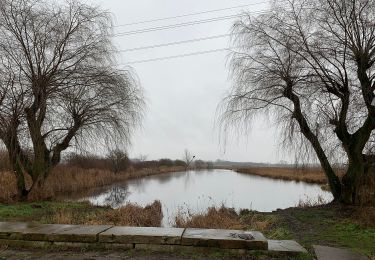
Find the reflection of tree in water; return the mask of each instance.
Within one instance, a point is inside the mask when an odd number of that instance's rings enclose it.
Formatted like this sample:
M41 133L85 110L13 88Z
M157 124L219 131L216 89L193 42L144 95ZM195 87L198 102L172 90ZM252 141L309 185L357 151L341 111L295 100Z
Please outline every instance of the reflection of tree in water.
M123 204L130 193L128 190L128 186L126 185L122 186L113 187L108 191L108 195L106 196L104 200L105 204L112 207L112 208L116 208L122 205Z

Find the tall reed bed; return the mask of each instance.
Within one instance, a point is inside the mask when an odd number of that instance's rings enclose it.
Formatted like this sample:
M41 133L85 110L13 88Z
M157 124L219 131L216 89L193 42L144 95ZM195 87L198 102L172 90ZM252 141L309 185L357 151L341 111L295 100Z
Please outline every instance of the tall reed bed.
M310 183L327 184L327 179L323 170L319 167L306 167L302 168L288 167L250 167L248 168L242 168L237 170L237 172L242 173L272 178L277 179L288 180L301 181ZM343 169L337 169L338 173L342 176L344 172Z
M108 170L92 169L84 169L75 167L59 165L47 179L43 189L36 189L30 194L29 199L32 201L51 199L72 193L84 191L93 188L103 187L118 182L125 181L129 179L139 178L159 174L175 172L184 170L184 167L162 167L137 170L130 169L126 172L114 173ZM16 194L16 180L14 175L9 171L7 172L0 172L0 202L4 202L9 203L14 201ZM29 176L27 176L26 181L31 184Z

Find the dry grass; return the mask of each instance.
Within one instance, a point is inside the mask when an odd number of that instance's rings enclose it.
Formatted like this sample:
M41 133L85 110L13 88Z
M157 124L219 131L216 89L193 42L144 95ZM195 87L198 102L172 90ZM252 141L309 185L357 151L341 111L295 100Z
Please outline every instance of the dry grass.
M361 199L361 203L363 206L370 205L375 205L375 169L372 169L369 173L362 181L359 191L359 195Z
M95 225L106 225L129 226L159 227L160 227L163 219L162 206L160 201L154 201L152 204L142 207L136 204L130 203L118 209L102 208L104 209L99 211L89 205L84 212L76 209L65 209L55 212L47 218L46 222L58 224L72 224Z
M241 222L236 212L232 209L222 206L219 208L211 207L206 212L198 214L193 214L188 211L184 212L180 210L177 214L175 218L175 222L173 226L177 227L190 228L227 229L244 229L245 227Z
M267 232L274 224L276 220L275 216L248 210L242 210L239 214L233 209L222 206L220 207L213 207L209 208L206 212L197 214L189 213L189 211L184 212L180 211L175 218L174 227L191 228L225 229L244 230L255 230Z
M246 168L238 169L237 172L272 178L277 179L288 180L301 181L310 183L327 184L327 179L322 169L318 167L299 168L287 167L252 167L250 168ZM343 170L337 170L339 175L342 176L343 174Z
M185 169L184 167L162 167L135 171L131 169L129 171L116 174L110 171L93 169L83 169L75 167L59 166L54 171L47 179L43 189L39 190L33 190L29 197L30 201L36 201L49 199L53 199L61 195L78 192L94 188L106 186L118 182L125 181L129 179L140 178L152 175L181 171ZM14 175L10 172L0 172L0 202L7 203L11 203L16 194L16 180ZM31 180L27 177L27 182L30 187Z
M110 223L114 225L127 226L137 226L156 227L160 227L163 219L162 206L160 201L155 201L155 202L142 208L141 206L134 204L128 204L125 206L118 209L113 210L109 211L104 214L104 218L106 223Z
M298 208L305 208L314 207L327 204L330 202L326 200L320 195L317 195L319 196L315 199L313 199L309 197L303 198L305 199L299 199L299 201L296 206Z
M357 207L352 211L354 212L351 217L352 220L357 223L361 226L364 227L368 227L375 228L375 206L360 206L362 207Z

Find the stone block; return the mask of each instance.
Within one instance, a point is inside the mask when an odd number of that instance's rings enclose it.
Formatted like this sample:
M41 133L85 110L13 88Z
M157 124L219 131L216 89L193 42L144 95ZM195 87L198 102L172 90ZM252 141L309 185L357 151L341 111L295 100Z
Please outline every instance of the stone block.
M98 241L98 234L112 227L113 226L107 225L90 226L78 225L71 225L49 224L21 223L17 222L13 223L1 222L0 225L0 238L3 239L24 240L33 241L47 241L70 242L80 242L84 243L89 242L93 243Z
M209 247L213 247L225 249L236 249L259 250L268 250L268 243L266 239L262 233L253 231L228 230L208 229L193 229L189 228L185 230L183 235L181 244L187 246Z
M247 250L243 249L226 249L211 247L184 246L180 245L165 245L143 244L135 244L135 250L144 250L154 252L178 253L190 254L195 255L209 255L218 253L224 255L242 256L247 255L247 256L252 255L262 255L266 254L266 251Z
M12 232L9 237L9 239L21 240L34 241L50 241L50 235L51 235L65 229L71 229L75 226L71 225L51 224L43 224L45 225L40 225L32 226L28 227L21 231L17 232Z
M122 243L129 244L127 243L142 244L172 244L172 245L181 243L181 237L184 231L184 228L164 228L142 227L113 227L104 232L99 234L99 242L110 243Z
M18 233L22 233L26 230L32 228L40 226L40 224L31 223L15 222L0 222L0 239L10 239L10 236L13 234Z
M300 244L295 241L291 240L268 240L268 250L274 252L291 253L291 254L295 253L296 254L303 253L307 253L307 250L300 245Z
M42 241L48 241L48 235L53 233L60 229L66 228L71 226L69 225L51 225L47 224L47 225L32 223L8 222L0 222L0 238L5 239L21 240Z
M84 225L74 225L76 226L71 226L57 230L57 231L49 235L48 237L50 241L63 242L74 242L91 243L98 242L98 235L112 227L113 226L107 225L86 226Z
M42 249L51 248L53 243L52 242L44 241L30 241L20 240L4 239L0 239L0 245L9 247L14 248L29 248L33 249L37 248Z

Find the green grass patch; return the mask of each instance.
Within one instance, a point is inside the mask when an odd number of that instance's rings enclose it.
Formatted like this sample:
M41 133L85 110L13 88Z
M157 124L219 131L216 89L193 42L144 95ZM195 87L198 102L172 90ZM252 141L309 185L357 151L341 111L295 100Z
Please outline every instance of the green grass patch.
M9 205L5 204L0 204L0 221L34 221L42 223L49 223L48 218L57 212L61 211L70 210L76 212L90 212L94 210L104 210L100 207L95 207L85 202L36 202L34 203L18 203Z
M368 256L375 256L375 227L369 227L361 226L355 218L351 218L350 215L346 216L342 216L342 212L336 209L328 207L322 208L315 208L297 209L289 210L288 213L283 215L282 227L277 228L269 235L278 238L285 239L289 236L293 237L304 246L311 249L314 244L348 248L354 251L362 253Z
M289 240L293 239L293 235L287 227L279 227L275 228L265 232L266 237L270 239L279 240Z
M351 223L347 221L343 221L334 225L322 232L322 236L326 239L334 242L340 246L347 247L352 249L358 252L363 253L369 256L375 256L375 229L369 228L362 228L357 224Z

